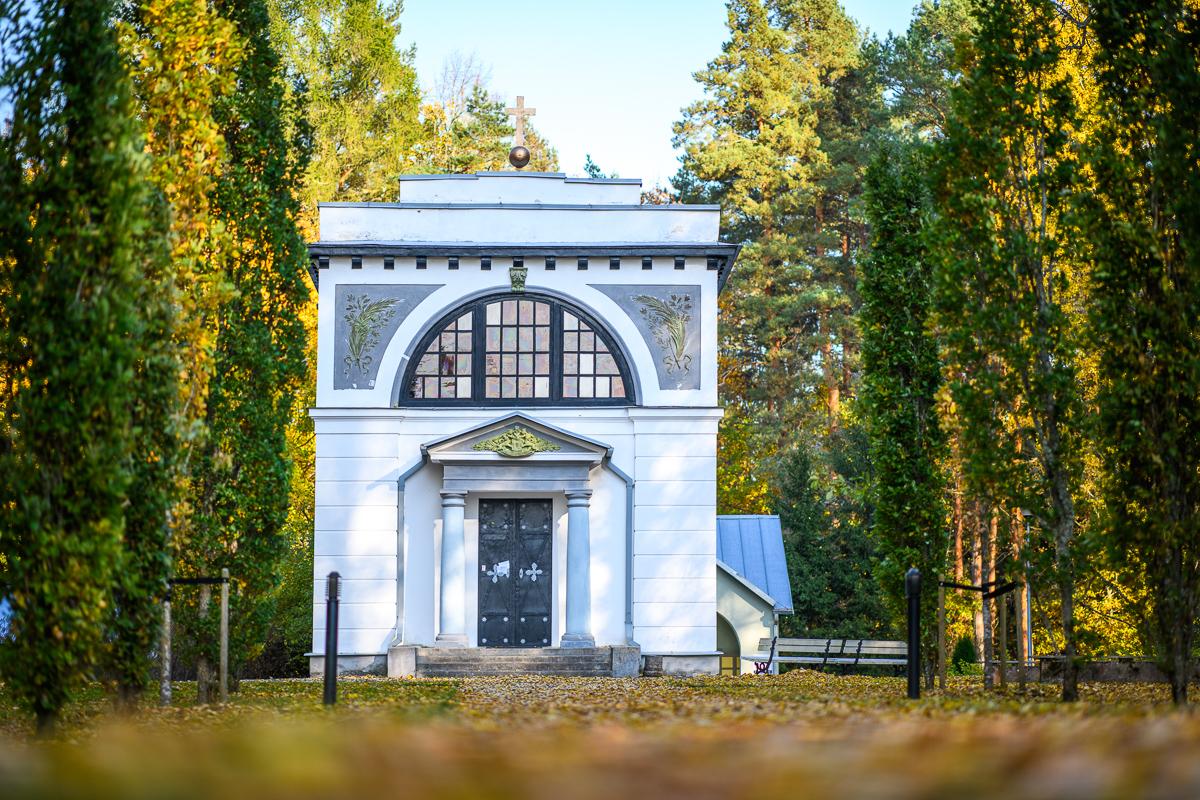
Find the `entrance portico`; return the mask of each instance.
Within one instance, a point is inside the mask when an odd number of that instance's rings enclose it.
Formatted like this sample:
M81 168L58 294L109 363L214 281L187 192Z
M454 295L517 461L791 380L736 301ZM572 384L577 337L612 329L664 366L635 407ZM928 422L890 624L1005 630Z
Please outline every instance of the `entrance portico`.
M591 575L590 510L592 470L604 464L612 451L608 446L541 423L522 414L514 414L422 447L427 463L442 467L442 512L438 629L434 644L439 647L463 647L469 645L468 627L466 506L469 498L479 499L478 570L495 589L489 595L505 592L513 585L525 597L524 583L535 584L540 577L546 587L550 563L513 564L511 558L488 563L483 542L489 521L502 535L504 525L526 527L535 524L507 506L540 496L549 510L551 497L566 500L565 617L559 642L551 642L547 635L534 642L515 634L497 641L477 632L476 645L488 647L557 645L566 648L590 648L596 645L591 623ZM488 625L483 593L478 594L476 632ZM489 507L508 517L498 523L483 512ZM551 616L556 605L551 596L546 616ZM545 521L548 540L551 520ZM497 504L506 497L514 503Z

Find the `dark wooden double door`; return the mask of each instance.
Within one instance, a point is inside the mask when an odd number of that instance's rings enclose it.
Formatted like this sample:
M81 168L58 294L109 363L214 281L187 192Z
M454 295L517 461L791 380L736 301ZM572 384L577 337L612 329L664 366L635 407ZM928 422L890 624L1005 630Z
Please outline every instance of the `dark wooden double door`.
M552 504L550 500L507 500L481 499L479 506L479 537L478 642L481 647L548 647L551 641L552 563Z

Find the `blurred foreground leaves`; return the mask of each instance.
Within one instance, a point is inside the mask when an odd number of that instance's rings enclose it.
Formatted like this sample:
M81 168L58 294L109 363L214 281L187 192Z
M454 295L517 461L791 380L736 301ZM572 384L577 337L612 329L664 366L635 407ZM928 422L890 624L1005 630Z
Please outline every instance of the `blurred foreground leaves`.
M621 679L526 677L443 680L344 679L337 710L322 710L318 681L246 681L230 706L147 709L132 719L112 717L99 693L75 709L61 738L48 743L27 740L27 721L12 718L12 702L5 697L0 715L7 736L0 740L0 796L60 798L329 798L360 795L471 798L746 797L806 796L821 797L1127 798L1200 796L1200 716L1172 710L1165 687L1127 684L1087 685L1080 704L1055 703L1056 686L1034 684L1026 693L986 694L969 679L956 679L945 694L906 702L901 679L833 676L798 670L771 678ZM186 703L189 684L179 685L178 693Z

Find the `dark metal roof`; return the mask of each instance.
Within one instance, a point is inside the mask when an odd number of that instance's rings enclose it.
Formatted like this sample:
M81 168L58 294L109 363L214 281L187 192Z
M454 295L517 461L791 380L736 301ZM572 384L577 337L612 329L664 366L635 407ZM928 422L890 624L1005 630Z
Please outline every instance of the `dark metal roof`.
M717 558L753 586L773 600L777 613L793 613L794 607L787 567L780 518L776 515L718 515L717 520Z

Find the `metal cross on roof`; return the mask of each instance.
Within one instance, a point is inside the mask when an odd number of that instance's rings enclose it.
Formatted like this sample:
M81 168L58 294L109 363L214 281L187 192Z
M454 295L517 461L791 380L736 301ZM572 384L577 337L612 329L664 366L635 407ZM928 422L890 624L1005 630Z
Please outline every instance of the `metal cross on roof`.
M515 131L514 142L515 146L524 146L524 118L536 115L536 109L524 107L524 96L517 96L516 101L516 106L506 108L506 113L511 116L515 116Z

